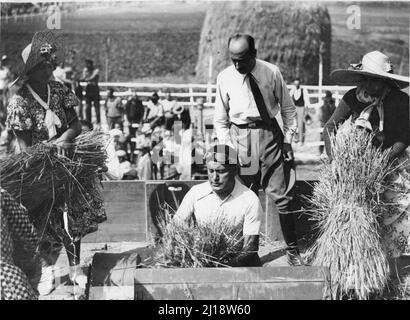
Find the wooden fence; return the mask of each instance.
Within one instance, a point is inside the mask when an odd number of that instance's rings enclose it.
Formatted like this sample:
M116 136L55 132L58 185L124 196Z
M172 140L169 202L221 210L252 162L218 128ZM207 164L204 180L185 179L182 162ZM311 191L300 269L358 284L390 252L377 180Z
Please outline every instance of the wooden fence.
M192 122L195 128L202 128L201 132L206 132L206 123L212 123L213 111L215 105L216 91L216 84L191 84L150 83L128 82L99 82L101 102L102 107L107 94L108 88L115 88L114 95L122 98L122 102L125 103L129 97L136 93L143 100L143 104L148 104L147 100L151 96L153 92L157 92L160 98L165 98L167 90L171 92L172 97L177 99L180 104L189 108L191 115ZM322 105L324 96L326 91L331 91L337 105L345 92L354 87L340 86L300 86L306 91L307 107L317 109ZM304 145L314 147L323 145L323 141L316 140L310 141ZM316 132L321 132L323 128L310 128L311 133ZM294 86L289 84L287 89L291 90ZM85 90L86 82L80 83ZM84 96L86 91L83 91Z
M202 99L204 103L204 108L213 108L214 106L216 95L216 84L181 84L159 83L118 82L100 82L99 84L101 91L101 98L105 98L109 87L116 89L115 96L119 96L124 98L124 102L128 97L132 95L134 90L141 98L149 98L155 90L161 98L165 97L167 89L169 90L174 98L177 98L181 105L195 107L198 103L197 99ZM327 90L332 92L337 105L344 93L354 87L342 86L301 86L307 93L308 107L319 108ZM81 84L85 89L86 83L81 81ZM289 85L288 90L292 89L294 85Z

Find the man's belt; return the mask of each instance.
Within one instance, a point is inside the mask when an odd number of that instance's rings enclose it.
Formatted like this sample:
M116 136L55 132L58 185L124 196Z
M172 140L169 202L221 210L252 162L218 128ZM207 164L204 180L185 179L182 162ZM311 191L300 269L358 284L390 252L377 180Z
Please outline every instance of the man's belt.
M241 129L268 129L272 130L274 125L275 118L272 118L270 124L268 124L261 120L257 120L249 123L243 124L236 124L232 122L230 123Z

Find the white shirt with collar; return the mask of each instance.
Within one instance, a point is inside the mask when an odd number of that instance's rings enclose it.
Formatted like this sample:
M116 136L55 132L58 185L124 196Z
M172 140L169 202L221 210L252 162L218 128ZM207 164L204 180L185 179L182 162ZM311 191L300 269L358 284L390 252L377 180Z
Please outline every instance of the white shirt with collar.
M231 143L229 128L229 123L244 124L252 122L261 119L249 82L249 77L238 72L233 65L232 65L220 72L217 78L217 88L214 118L214 125L218 138L221 143ZM256 81L261 92L268 112L271 118L277 117L279 111L283 121L284 142L288 143L292 143L292 137L297 131L296 109L290 95L279 68L273 64L266 62L262 60L256 59L256 63L254 68L251 72Z
M223 215L231 221L236 226L243 225L243 235L259 235L260 231L263 212L259 199L254 192L242 184L239 180L235 179L235 185L233 190L227 198L222 201L213 191L209 181L193 186L185 196L175 216L176 219L187 220L193 215L198 223Z
M149 119L151 120L156 117L160 117L164 115L164 110L163 105L159 102L156 104L155 105L152 101L148 101L148 105L147 103L148 109L148 115L146 115L147 119Z

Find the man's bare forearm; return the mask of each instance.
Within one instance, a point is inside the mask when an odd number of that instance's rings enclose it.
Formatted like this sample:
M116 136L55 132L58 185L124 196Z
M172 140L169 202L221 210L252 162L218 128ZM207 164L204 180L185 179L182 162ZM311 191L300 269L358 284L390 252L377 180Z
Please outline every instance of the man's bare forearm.
M255 260L258 260L259 240L259 235L252 235L248 236L244 236L244 245L241 253L227 263L229 266L234 267L238 267L255 266Z

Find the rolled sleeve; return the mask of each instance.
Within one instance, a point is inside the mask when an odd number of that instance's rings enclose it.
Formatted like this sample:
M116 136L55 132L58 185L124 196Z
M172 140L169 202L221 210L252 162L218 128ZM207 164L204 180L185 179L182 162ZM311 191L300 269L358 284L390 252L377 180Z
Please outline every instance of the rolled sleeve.
M291 143L293 136L297 131L296 108L292 100L288 90L281 73L278 69L274 74L274 84L275 82L274 90L277 101L280 105L281 111L281 115L283 122L284 143Z
M260 233L261 224L263 215L263 210L259 200L257 197L255 197L248 209L245 216L243 227L243 234L244 236L255 235L259 235Z
M228 116L229 108L229 96L224 88L224 84L221 76L219 75L217 78L217 86L215 106L214 113L214 126L219 142L224 144L228 144L232 145L229 129L229 114Z
M194 214L194 204L195 202L194 193L191 188L191 190L187 192L187 193L183 199L174 217L176 219L179 221L188 221Z

